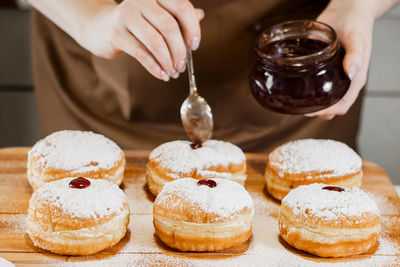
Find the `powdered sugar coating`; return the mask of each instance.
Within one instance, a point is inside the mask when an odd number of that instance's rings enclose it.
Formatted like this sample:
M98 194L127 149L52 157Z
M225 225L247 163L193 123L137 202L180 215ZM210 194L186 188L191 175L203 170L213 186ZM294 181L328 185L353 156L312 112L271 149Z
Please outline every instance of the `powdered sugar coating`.
M356 187L346 188L341 192L321 189L328 185L317 183L314 184L300 186L289 192L282 200L282 204L290 207L295 215L300 215L306 217L310 215L323 219L330 220L334 220L343 217L348 217L355 216L360 217L368 213L374 214L379 216L379 211L377 206L373 200L363 191Z
M100 170L101 169L110 169L116 166L123 156L122 150L112 141L102 135L87 131L80 131L65 130L56 132L37 142L28 153L28 157L39 157L38 162L42 168L51 168L69 171L73 174L76 173L86 173Z
M216 166L223 166L227 167L231 164L242 164L246 159L242 150L237 146L227 142L214 140L209 140L203 143L201 148L192 149L189 141L178 140L175 141L164 143L153 150L150 155L150 160L160 163L161 166L174 172L183 173L189 173L194 170L201 170Z
M0 258L0 266L5 267L15 267L15 265L9 261L1 257Z
M353 174L359 172L362 166L362 160L358 154L345 144L337 141L325 139L303 139L301 140L293 141L279 147L269 154L269 161L271 165L275 166L286 173L292 174L296 174L316 172L321 172L323 177L335 177ZM284 177L284 173L280 173L277 175Z
M109 215L116 214L124 208L124 205L127 205L127 199L124 193L118 186L103 179L86 179L90 181L90 186L83 189L70 188L69 185L70 181L76 178L66 178L63 179L47 183L34 192L32 199L40 199L40 200L50 204L51 207L56 207L68 214L73 218L103 218Z
M243 186L238 183L226 179L218 178L213 179L217 184L217 186L212 188L206 185L198 185L198 180L191 178L183 178L167 183L158 195L155 201L157 203L172 209L177 206L182 205L182 201L190 203L194 208L198 208L207 213L219 216L216 221L230 217L248 207L254 214L254 206L253 201L250 195ZM170 195L175 195L179 198L174 198L175 201L171 201Z

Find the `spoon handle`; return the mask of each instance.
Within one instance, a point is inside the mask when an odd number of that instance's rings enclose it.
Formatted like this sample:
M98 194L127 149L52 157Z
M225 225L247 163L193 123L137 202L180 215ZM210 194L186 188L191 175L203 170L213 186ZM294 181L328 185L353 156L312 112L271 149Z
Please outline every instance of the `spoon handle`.
M198 93L197 92L197 88L195 80L194 71L193 65L192 52L190 48L187 48L187 64L189 79L190 90L190 94Z

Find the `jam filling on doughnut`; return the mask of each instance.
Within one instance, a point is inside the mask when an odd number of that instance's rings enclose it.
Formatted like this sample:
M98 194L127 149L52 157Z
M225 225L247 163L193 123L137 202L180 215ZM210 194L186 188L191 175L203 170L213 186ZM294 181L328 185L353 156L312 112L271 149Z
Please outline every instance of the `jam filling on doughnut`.
M193 143L190 145L192 149L195 149L203 147L202 146L202 144L200 143L194 142L196 143Z
M213 188L217 186L217 184L214 180L208 179L202 179L198 181L197 184L197 185L201 186L199 185L205 185L211 188Z
M335 186L326 186L321 189L325 190L334 191L340 192L344 191L344 188L339 187Z
M69 186L70 188L81 189L88 188L86 187L90 186L90 181L82 177L80 177L75 179L74 179L70 181Z

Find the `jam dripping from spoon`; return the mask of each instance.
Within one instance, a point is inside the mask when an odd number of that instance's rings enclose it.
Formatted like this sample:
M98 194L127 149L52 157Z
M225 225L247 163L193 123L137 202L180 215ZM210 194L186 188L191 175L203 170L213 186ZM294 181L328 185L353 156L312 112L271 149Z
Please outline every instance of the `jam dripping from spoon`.
M192 149L202 148L200 147L202 147L202 143L198 143L197 142L190 144L190 145Z
M213 188L217 186L217 184L214 180L208 179L202 179L198 181L197 184L197 185L202 186L200 185L205 185L211 188Z
M344 191L344 188L339 187L335 186L326 186L321 189L325 190L334 191L340 192Z
M76 178L70 181L69 186L70 188L79 189L83 189L88 187L89 185L90 187L90 181L82 177L78 177L80 178Z

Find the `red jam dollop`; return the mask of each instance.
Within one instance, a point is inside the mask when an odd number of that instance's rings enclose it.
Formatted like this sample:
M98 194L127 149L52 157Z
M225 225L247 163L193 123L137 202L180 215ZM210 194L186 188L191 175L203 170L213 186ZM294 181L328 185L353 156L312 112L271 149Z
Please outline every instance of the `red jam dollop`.
M200 185L205 185L211 188L213 188L217 186L217 184L214 180L208 179L202 179L198 181L197 184L197 185L202 186Z
M202 144L200 143L194 142L196 143L193 143L190 145L192 149L195 149L203 147L202 146Z
M344 188L335 186L326 186L321 189L325 190L334 191L340 192L344 191Z
M79 189L83 189L88 187L89 185L90 187L90 181L82 177L81 177L74 179L70 181L69 186L70 188Z

